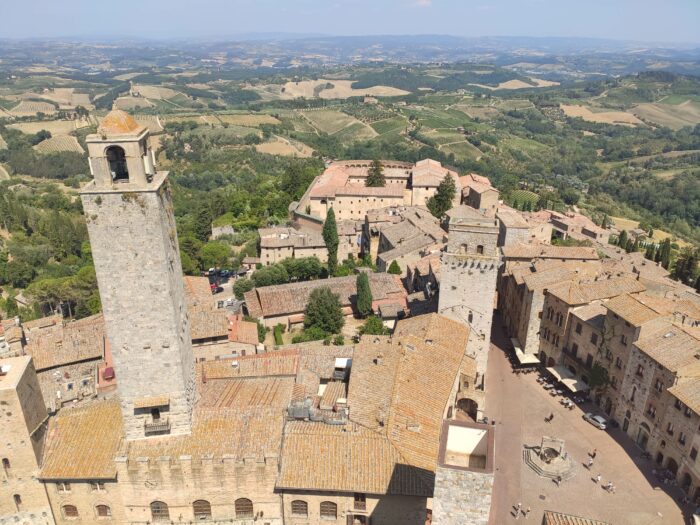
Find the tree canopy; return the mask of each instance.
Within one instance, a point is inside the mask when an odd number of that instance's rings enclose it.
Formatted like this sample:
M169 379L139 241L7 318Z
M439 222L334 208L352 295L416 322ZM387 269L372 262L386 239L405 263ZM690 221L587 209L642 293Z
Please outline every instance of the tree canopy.
M323 227L322 235L328 252L328 271L329 275L334 275L336 271L338 263L337 253L339 242L335 213L332 206L328 211Z
M452 203L456 192L456 188L454 180L452 176L448 174L444 178L439 185L436 194L428 199L427 206L431 213L437 218L441 218L448 210L452 208Z
M333 293L330 287L324 286L312 291L309 298L305 311L304 326L306 330L313 329L321 330L326 334L338 334L344 325L344 319L340 302L339 295Z
M385 177L383 171L383 167L378 159L374 159L368 171L368 176L365 180L365 185L368 187L384 187L386 183Z
M362 317L365 317L372 313L372 303L373 299L368 276L366 272L360 272L357 276L356 282L357 304L357 310Z

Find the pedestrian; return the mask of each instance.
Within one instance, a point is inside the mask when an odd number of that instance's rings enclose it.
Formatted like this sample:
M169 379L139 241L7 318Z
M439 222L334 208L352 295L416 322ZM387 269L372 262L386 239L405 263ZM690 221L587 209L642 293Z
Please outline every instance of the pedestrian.
M558 488L561 484L562 478L559 474L555 480Z
M595 479L595 482L598 483L601 481L601 475L597 475Z
M529 505L526 510L525 515L526 519L528 517L530 512L531 512L531 509Z
M521 512L522 504L523 503L519 502L516 507L516 510L515 519L518 519L520 515Z
M595 459L597 453L597 449L594 448L591 454L591 458Z
M589 457L587 465L587 468L590 470L593 465L593 458L591 457Z

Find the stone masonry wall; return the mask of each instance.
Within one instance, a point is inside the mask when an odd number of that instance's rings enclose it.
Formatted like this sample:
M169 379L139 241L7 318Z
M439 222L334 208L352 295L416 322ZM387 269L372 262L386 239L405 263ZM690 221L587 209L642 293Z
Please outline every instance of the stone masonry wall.
M493 474L479 473L463 470L438 467L436 477L433 501L432 525L487 525L489 518L493 485Z
M87 188L82 195L107 330L114 359L127 439L144 438L144 424L150 417L148 410L134 410L134 401L139 398L160 395L169 395L169 410L161 416L169 418L172 435L190 432L192 407L194 402L194 364L175 223L168 183L164 180L159 188L156 183L141 191L125 192Z

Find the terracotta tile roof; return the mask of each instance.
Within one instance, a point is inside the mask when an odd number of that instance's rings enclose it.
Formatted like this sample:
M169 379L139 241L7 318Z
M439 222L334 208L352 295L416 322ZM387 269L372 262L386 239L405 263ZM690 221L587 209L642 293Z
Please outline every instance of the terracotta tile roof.
M638 293L645 290L644 285L635 279L625 277L620 278L604 279L591 282L578 282L572 281L553 286L547 292L570 305L579 305L589 303L595 300L607 299L625 294Z
M258 230L260 237L260 244L261 248L294 247L300 248L307 247L325 247L325 242L322 236L321 232L297 230L293 228L278 227L276 228L262 228Z
M235 317L229 321L229 341L253 345L257 346L259 342L258 335L257 323L243 320L239 317Z
M670 303L668 300L664 301L660 301L656 298L647 294L633 294L635 295L624 294L612 299L605 304L606 308L630 323L636 326L640 326L651 320L670 315L672 311L669 307Z
M50 418L43 463L39 478L44 479L81 480L112 479L116 478L116 468L113 460L117 453L122 437L122 414L117 400L101 401L75 408L63 408L57 416Z
M511 209L506 209L502 207L499 207L496 214L497 218L508 228L520 228L525 229L530 227L528 223L519 212Z
M229 330L229 326L228 313L224 310L214 310L206 306L194 306L189 308L190 326L192 340L196 340L212 338L228 338Z
M543 525L612 525L610 523L561 513L545 510L543 520Z
M607 310L603 303L599 302L595 302L572 309L572 315L598 329L603 329L604 320Z
M287 350L282 351L251 355L234 358L201 362L198 371L203 381L252 377L296 376L299 362L299 350Z
M546 245L516 244L502 247L503 256L507 259L533 259L540 258L569 259L596 260L599 258L595 248L589 247L570 247Z
M412 171L412 187L437 187L447 175L453 176L456 188L461 187L461 182L457 173L442 166L440 162L430 159L425 159L416 163Z
M134 401L134 408L147 408L165 406L169 405L170 401L169 397L165 395L160 395L156 396L151 396L147 397L139 398Z
M696 355L700 355L700 340L674 324L668 323L651 334L643 337L634 343L638 349L672 372L677 372L682 368L699 362Z
M389 185L382 187L369 187L358 184L348 184L335 190L335 196L363 196L390 197L398 198L403 197L405 188L404 188L399 185Z
M667 391L687 406L697 414L700 414L700 380L696 377L679 380L677 384L668 389Z
M355 349L351 346L312 346L307 343L297 345L292 345L282 348L287 348L296 347L300 353L300 358L299 367L296 380L298 384L303 384L306 391L311 394L316 394L321 380L328 380L332 378L335 367L336 358L345 358L352 359Z
M289 405L294 384L294 377L263 377L261 378L229 379L210 381L200 386L200 398L198 406L204 408L237 408L260 407L275 407L283 410Z
M339 399L347 399L347 384L341 381L331 381L326 385L320 400L319 407L322 410L329 410L333 409Z
M406 464L396 449L387 438L353 423L345 425L329 425L322 423L288 422L285 429L283 459L277 485L280 489L311 489L348 492L361 492L371 494L398 494L431 497L433 485L433 472L425 472ZM328 468L318 468L321 464Z
M430 471L434 470L439 450L439 441L443 415L464 355L470 330L465 326L438 314L431 314L399 321L393 338L401 341L404 350L396 376L389 420L386 431L389 438L409 464Z
M61 324L63 320L62 316L58 314L22 323L22 328L26 331L31 331L38 328L45 328L56 325Z
M139 125L133 117L124 111L120 110L112 110L103 118L99 125L98 129L100 133L111 134L131 134L136 133L144 129L144 128Z
M356 293L356 276L352 275L345 277L339 277L256 288L248 292L244 295L247 308L252 317L271 317L304 312L309 297L314 289L322 287L330 287L332 291L340 296L340 302L343 307L350 306ZM401 298L405 293L402 286L392 275L384 273L369 273L369 280L374 302L390 298Z
M127 456L130 460L142 457L154 459L165 456L176 459L187 454L197 459L208 454L218 458L228 454L233 460L254 459L261 460L267 457L279 457L284 419L284 412L278 408L261 406L241 409L212 408L200 407L196 410L191 434L125 442L121 454Z
M558 263L559 265L543 271L538 271L534 273L526 271L522 273L522 280L529 290L534 291L539 291L547 287L555 285L572 279L576 277L576 273L565 266L563 266Z
M35 368L39 371L46 369L86 360L99 359L103 358L105 335L105 328L103 316L99 314L79 320L65 323L61 321L56 324L38 325L25 334L27 341L26 352L33 357Z
M393 337L365 336L354 350L348 393L349 422L342 426L319 423L291 422L287 425L278 487L315 490L356 491L378 494L428 495L432 493L443 415L462 363L469 334L468 328L437 314L431 314L400 321ZM317 469L314 465L329 465L333 468Z
M348 397L348 405L350 409L350 419L365 427L379 432L388 422L395 378L398 370L398 364L401 357L401 348L396 344L392 344L388 336L363 336L360 342L355 348L352 365Z
M188 276L184 276L184 287L189 306L207 306L212 309L214 302L212 298L212 294L210 284L207 277Z

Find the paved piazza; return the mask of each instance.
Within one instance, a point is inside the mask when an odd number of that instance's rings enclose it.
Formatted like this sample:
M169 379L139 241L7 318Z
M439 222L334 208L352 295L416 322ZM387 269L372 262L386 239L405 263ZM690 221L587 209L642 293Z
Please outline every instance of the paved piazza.
M494 317L494 337L488 363L487 416L496 421L496 470L490 524L499 525L515 521L513 506L521 502L524 510L529 506L532 510L527 522L541 523L544 509L610 522L615 525L671 525L688 523L690 508L680 508L682 493L678 487L659 486L652 474L652 461L640 458L640 450L618 429L607 432L599 430L582 419L583 412L593 409L593 404L589 403L571 410L566 409L536 382L537 373L515 375L503 349L506 343L501 331L500 317ZM562 482L559 488L552 479L540 477L523 462L523 445L538 445L543 435L565 440L565 449L575 461L576 473L570 480ZM594 447L598 452L590 472L584 464ZM601 486L611 480L617 489L615 494L608 493ZM553 421L547 424L543 419L551 413L555 414ZM601 483L597 484L591 479L601 475Z

